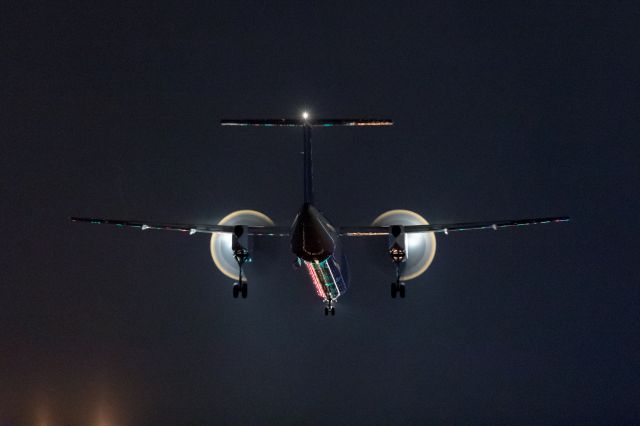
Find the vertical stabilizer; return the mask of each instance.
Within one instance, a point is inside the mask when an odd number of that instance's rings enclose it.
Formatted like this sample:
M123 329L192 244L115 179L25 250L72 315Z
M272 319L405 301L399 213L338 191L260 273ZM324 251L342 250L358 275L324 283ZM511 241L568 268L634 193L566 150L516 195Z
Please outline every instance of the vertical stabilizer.
M311 126L304 124L303 129L304 143L303 147L304 165L304 202L310 204L314 204L313 181L313 174L312 151Z
M274 119L224 119L219 123L223 126L258 127L302 127L304 142L303 148L304 162L304 202L310 204L314 204L313 181L312 149L311 130L312 127L336 127L341 126L352 127L375 126L389 126L393 125L392 120L384 118L336 118L322 119L310 118L307 112L303 112L302 118Z

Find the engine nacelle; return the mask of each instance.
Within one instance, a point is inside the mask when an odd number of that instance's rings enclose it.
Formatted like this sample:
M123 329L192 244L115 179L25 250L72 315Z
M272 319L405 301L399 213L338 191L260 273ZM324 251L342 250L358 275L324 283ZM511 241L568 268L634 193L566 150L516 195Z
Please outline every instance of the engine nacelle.
M420 215L412 211L399 209L388 211L380 215L373 221L372 225L377 226L388 226L392 227L389 239L389 243L388 247L390 255L395 262L402 262L402 271L401 280L405 281L413 279L425 272L432 262L435 255L436 247L435 233L405 233L401 226L412 225L425 225L429 223ZM394 225L402 225L397 227Z
M249 262L252 248L251 239L246 233L246 226L274 226L273 221L267 216L260 212L252 210L240 210L231 213L224 217L218 224L221 225L241 225L236 228L237 233L214 233L211 238L210 245L211 256L217 268L224 274L230 278L237 280L239 270L237 256L246 256Z

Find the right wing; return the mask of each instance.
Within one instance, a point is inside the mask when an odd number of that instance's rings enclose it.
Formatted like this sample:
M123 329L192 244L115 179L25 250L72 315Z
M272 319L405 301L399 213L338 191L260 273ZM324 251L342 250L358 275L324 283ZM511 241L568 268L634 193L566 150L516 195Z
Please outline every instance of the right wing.
M184 224L162 223L142 221L95 218L91 218L71 217L70 220L77 222L84 222L94 224L101 224L114 225L118 227L131 227L143 230L164 230L185 232L191 235L198 233L205 233L209 234L216 233L233 233L234 229L233 225ZM283 227L267 226L263 227L259 226L249 226L249 235L262 236L289 236L289 228Z
M434 233L441 232L448 234L448 232L483 229L492 229L496 230L499 228L540 224L566 222L570 221L569 217L559 217L537 218L529 219L507 220L460 223L440 224L418 225L405 225L403 228L405 233L434 232ZM340 235L347 236L384 236L390 233L390 226L354 226L352 227L340 227Z

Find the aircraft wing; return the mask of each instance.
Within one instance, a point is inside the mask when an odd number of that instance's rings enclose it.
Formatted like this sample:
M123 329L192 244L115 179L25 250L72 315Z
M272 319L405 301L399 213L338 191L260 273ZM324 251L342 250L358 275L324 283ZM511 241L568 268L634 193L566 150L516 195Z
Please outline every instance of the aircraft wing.
M101 224L114 225L118 227L128 227L137 228L143 230L162 230L186 232L192 235L198 233L205 233L209 234L216 233L232 233L234 229L233 225L184 224L162 223L143 221L96 218L91 218L71 217L70 220L74 222L84 222L94 224ZM253 226L249 226L249 235L262 236L289 236L289 228L285 227L265 226L267 227Z
M555 217L524 219L491 221L460 223L417 225L404 225L404 233L434 232L435 233L442 232L446 234L450 232L457 231L484 229L491 229L496 230L500 228L551 223L567 222L571 219L564 217ZM389 235L390 231L390 226L348 226L340 228L340 235L345 236L380 236Z

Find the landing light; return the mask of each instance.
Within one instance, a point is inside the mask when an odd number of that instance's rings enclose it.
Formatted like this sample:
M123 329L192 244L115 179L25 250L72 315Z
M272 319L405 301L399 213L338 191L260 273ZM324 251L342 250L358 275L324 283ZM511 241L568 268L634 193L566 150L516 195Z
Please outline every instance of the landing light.
M303 119L306 120L308 119L309 115L307 111L304 111L302 114Z

